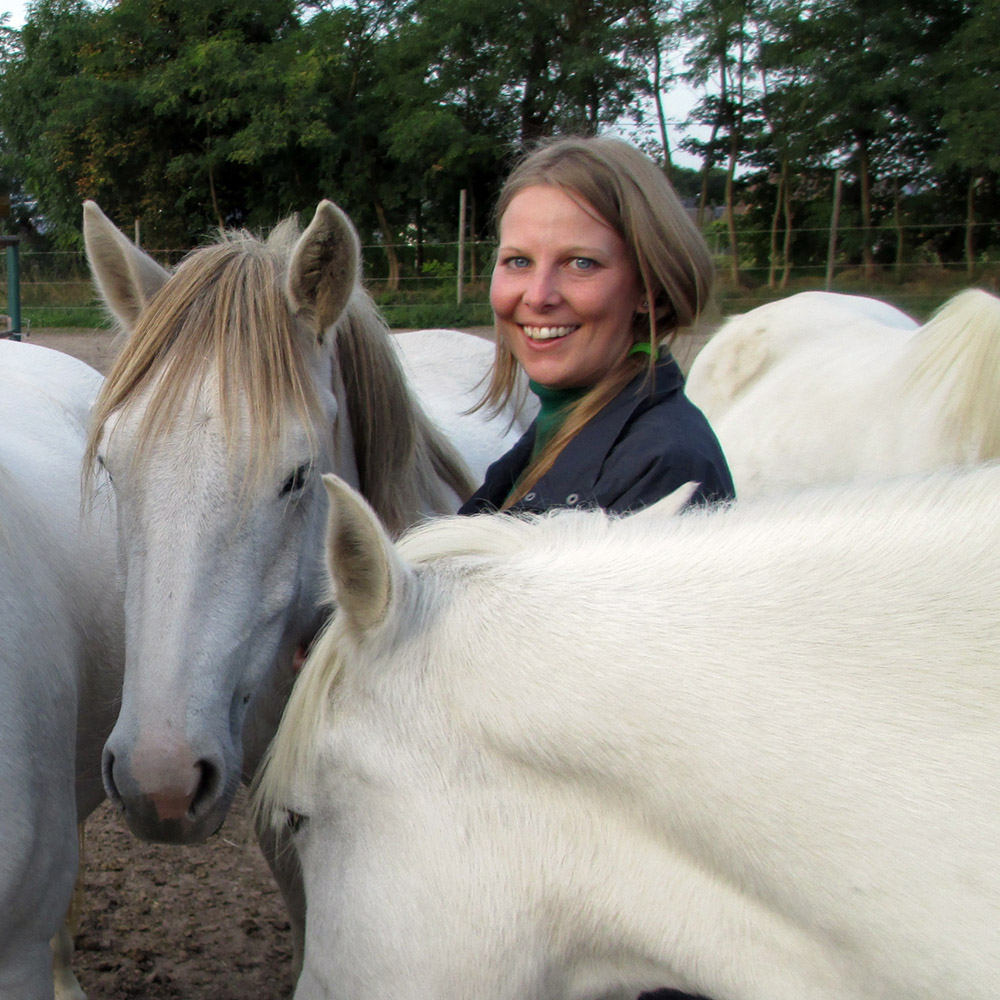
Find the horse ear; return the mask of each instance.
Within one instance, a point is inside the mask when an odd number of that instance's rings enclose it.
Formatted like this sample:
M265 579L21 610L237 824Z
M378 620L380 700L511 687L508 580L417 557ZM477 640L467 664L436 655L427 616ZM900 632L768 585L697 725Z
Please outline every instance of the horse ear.
M127 329L131 329L143 308L169 277L169 272L127 239L104 214L94 201L84 201L83 216L83 232L87 258L100 295L119 322Z
M330 502L327 541L327 561L339 612L345 615L352 632L362 634L379 625L387 618L405 569L377 516L361 495L336 475L323 475Z
M294 247L289 264L286 290L293 311L311 319L319 336L338 320L345 309L359 279L360 259L360 245L355 229L346 215L330 201L324 200L318 205L313 219Z
M696 492L699 484L692 481L684 484L654 503L642 509L631 515L632 518L661 517L676 515L686 506Z

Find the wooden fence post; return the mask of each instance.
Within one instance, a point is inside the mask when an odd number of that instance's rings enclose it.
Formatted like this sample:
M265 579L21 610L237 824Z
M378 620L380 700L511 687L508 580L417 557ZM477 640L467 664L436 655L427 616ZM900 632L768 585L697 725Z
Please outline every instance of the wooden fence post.
M842 179L842 171L838 168L835 174L833 206L831 216L831 224L826 272L825 289L830 292L832 284L834 269L834 261L836 252L837 236L841 203Z

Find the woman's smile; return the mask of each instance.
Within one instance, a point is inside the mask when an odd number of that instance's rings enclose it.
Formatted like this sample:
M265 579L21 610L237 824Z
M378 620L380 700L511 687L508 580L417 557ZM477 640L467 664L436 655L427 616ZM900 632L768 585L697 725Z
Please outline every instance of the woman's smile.
M538 342L564 338L576 330L579 326L549 326L539 327L522 325L521 327L526 336L533 341Z

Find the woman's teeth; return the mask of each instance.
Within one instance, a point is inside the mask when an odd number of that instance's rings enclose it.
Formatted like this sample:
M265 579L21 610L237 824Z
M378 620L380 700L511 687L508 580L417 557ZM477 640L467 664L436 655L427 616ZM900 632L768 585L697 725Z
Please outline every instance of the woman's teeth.
M575 326L541 327L529 327L525 326L521 328L529 339L536 340L546 340L557 339L566 336L574 331Z

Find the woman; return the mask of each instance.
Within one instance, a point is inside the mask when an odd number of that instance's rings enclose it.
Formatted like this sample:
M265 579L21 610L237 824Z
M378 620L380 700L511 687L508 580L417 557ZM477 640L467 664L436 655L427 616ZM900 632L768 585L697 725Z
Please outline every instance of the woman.
M684 395L682 373L667 349L660 350L678 328L690 325L709 301L714 272L708 249L660 168L628 143L608 138L566 138L542 145L515 168L502 190L497 208L500 242L490 290L497 331L497 356L483 405L500 406L515 392L520 367L541 404L539 416L519 442L487 470L486 481L459 512L467 514L494 510L539 511L562 506L591 506L618 513L633 511L658 500L690 480L699 483L694 502L710 502L734 497L732 480L722 451L704 416Z
M497 349L493 375L482 404L500 407L516 391L520 367L540 401L540 415L517 444L488 469L485 482L459 512L469 514L497 510L540 512L555 507L591 506L622 514L655 502L690 481L699 483L692 501L705 503L735 497L733 484L721 447L703 414L683 394L683 374L664 345L679 328L691 325L708 302L715 274L708 249L660 168L628 143L606 138L567 138L546 143L524 159L509 176L498 201L499 247L491 285L491 303L496 319ZM688 995L667 988L643 995L639 1000L668 1000Z

